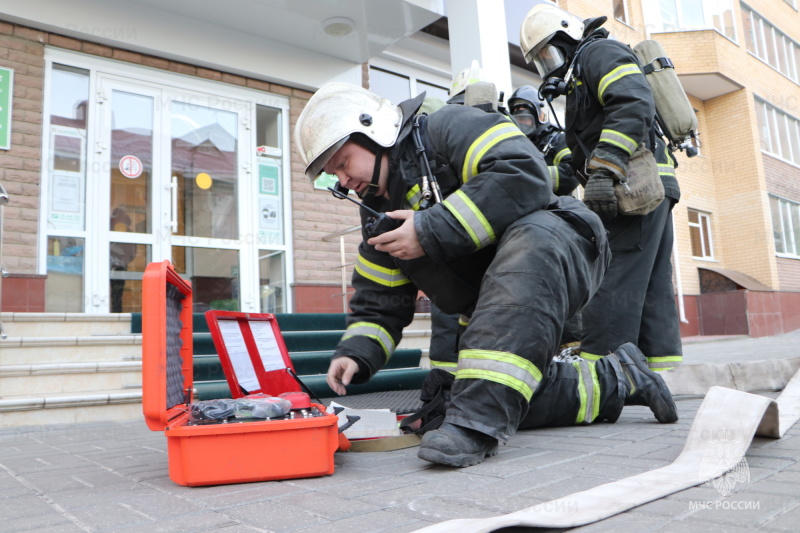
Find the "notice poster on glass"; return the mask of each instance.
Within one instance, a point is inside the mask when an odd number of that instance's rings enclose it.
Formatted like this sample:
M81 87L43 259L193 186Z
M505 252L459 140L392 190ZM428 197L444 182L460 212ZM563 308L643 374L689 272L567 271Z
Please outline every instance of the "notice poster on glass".
M234 320L220 320L218 324L221 335L237 380L241 387L248 391L254 390L258 390L260 386L238 321Z
M285 363L274 332L270 322L262 321L250 321L249 325L265 371L281 370L287 367Z
M83 180L81 174L71 173L52 173L51 178L51 202L49 216L50 225L56 229L63 230L83 230Z

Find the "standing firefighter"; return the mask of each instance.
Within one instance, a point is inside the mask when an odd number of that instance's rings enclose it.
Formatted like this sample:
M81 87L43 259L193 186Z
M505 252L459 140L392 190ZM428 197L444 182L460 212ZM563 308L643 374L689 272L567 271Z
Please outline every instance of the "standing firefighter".
M383 233L383 221L362 210L363 235L352 280L354 289L347 328L331 361L326 381L337 394L345 394L347 384L364 382L385 365L414 314L416 292L421 289L445 312L462 314L468 323L460 340L458 365L443 425L424 434L418 455L423 459L450 466L473 466L491 455L521 427L589 423L597 419L616 420L627 397L634 396L648 403L658 419L667 423L678 419L674 403L661 377L649 371L642 355L634 345L626 345L599 363L551 363L565 319L586 304L599 285L608 261L608 246L600 219L575 198L552 196L542 156L506 116L460 105L447 105L431 115L415 117L425 94L397 105L357 86L332 82L322 87L309 101L296 123L295 140L310 180L325 172L336 175L341 189L353 189L368 206L401 225Z
M578 185L578 181L571 163L572 158L571 151L567 145L564 132L548 120L548 114L543 102L534 87L526 85L518 88L508 100L508 106L511 113L520 128L537 148L541 151L549 170L554 193L559 196L570 195Z
M640 68L635 53L627 46L610 38L607 30L598 27L607 19L603 17L583 21L555 6L541 4L533 7L523 21L520 39L522 52L528 62L533 61L543 79L542 93L547 99L566 94L566 139L573 156L572 163L585 187L584 200L587 206L601 216L609 233L612 261L599 290L582 313L583 333L581 357L593 361L599 360L622 343L633 342L646 354L651 369L658 370L669 369L682 361L682 349L672 281L672 207L679 199L679 189L674 170L674 159L656 133L655 122L656 110L651 89ZM629 161L641 144L654 153L666 197L655 210L645 215L619 215L614 183L626 179Z

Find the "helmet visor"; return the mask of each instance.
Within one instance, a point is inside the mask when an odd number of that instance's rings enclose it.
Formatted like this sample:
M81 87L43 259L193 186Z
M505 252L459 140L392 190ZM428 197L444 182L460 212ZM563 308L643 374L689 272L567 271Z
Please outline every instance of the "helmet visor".
M529 135L534 130L537 125L536 118L531 112L529 107L524 105L517 105L512 111L512 115L521 130L525 135Z
M547 44L533 56L533 61L540 75L544 78L548 77L552 73L566 63L566 59L564 54L560 48L551 44Z
M340 140L320 154L316 159L309 164L306 170L306 176L313 182L322 172L325 165L342 146L348 141L350 136L348 135Z

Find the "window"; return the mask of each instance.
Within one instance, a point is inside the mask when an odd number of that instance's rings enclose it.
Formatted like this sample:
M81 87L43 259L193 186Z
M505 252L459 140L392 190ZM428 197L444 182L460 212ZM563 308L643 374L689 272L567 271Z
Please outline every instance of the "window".
M447 89L434 84L423 81L411 76L407 76L391 72L374 67L370 67L370 91L383 97L389 99L392 103L397 104L419 94L424 91L428 97L434 97L445 101L449 98Z
M714 259L711 229L710 214L695 210L689 208L688 213L692 251L692 256L696 258L707 259Z
M626 1L624 0L614 0L613 4L614 16L615 19L621 22L628 24L628 17Z
M797 4L796 0L784 0L786 3L796 10L797 10Z
M770 195L769 199L770 203L775 248L777 254L800 257L800 204Z
M756 110L761 138L761 146L762 150L794 164L800 165L800 121L756 97Z
M651 27L653 32L689 30L690 29L714 29L734 41L736 40L735 27L732 6L732 0L659 0L643 3L647 25ZM615 3L615 17L616 13L616 1Z
M800 82L800 45L788 37L782 32L746 5L742 3L742 13L744 24L745 40L748 51L784 75L796 82Z

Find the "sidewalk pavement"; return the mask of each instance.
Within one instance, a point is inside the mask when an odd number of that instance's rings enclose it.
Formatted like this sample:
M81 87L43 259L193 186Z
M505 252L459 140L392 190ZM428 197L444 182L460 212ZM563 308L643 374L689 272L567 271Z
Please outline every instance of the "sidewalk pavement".
M150 532L154 531L223 532L405 533L450 519L487 517L504 514L670 464L679 455L701 398L677 398L681 420L675 424L659 425L646 407L626 407L618 423L523 431L513 437L497 456L471 468L457 469L438 467L416 458L417 448L377 453L336 453L334 475L316 478L192 488L177 485L168 478L166 439L162 432L149 432L142 418L137 420L0 429L0 532L40 531L57 532ZM584 533L611 531L703 532L796 531L800 522L800 427L798 423L780 440L756 437L746 455L748 480L736 482L727 496L711 483L691 488L594 524L572 530ZM800 331L769 338L685 338L685 363L748 361L797 357ZM523 528L505 528L506 533L542 530Z

